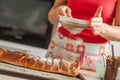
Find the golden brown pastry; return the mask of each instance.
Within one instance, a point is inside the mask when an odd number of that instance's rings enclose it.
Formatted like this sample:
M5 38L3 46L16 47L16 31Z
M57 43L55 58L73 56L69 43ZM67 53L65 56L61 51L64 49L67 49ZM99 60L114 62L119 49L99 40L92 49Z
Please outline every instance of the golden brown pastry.
M63 74L71 76L77 76L79 74L79 70L80 66L76 63L73 62L69 60L61 59L53 58L55 59L51 58L39 58L41 57L31 55L24 52L20 52L7 50L0 48L0 61L3 62L4 62L20 66L28 68L32 68L33 69L45 71L50 72Z

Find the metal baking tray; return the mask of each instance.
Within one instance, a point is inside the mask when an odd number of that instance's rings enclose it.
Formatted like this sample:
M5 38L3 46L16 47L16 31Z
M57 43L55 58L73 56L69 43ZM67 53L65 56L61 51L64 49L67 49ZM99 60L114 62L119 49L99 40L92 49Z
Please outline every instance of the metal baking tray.
M68 80L81 80L79 78L75 77L65 76L67 75L58 74L47 72L36 70L27 68L14 65L2 62L0 62L0 70L11 71L9 72L17 73L21 73L21 74L34 76L44 78L47 80L65 80L63 79Z

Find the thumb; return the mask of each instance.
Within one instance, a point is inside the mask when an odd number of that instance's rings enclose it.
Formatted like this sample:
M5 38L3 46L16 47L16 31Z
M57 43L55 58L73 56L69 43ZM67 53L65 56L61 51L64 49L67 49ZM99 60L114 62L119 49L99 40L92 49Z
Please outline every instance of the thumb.
M103 7L101 6L99 6L96 11L94 15L94 17L101 17L102 13L102 11Z
M71 9L69 8L67 8L66 11L68 17L72 17L71 13Z

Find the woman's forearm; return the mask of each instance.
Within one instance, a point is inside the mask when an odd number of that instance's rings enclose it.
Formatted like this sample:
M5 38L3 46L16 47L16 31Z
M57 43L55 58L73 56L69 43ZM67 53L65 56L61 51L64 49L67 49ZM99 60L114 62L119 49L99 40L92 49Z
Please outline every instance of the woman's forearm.
M114 26L106 24L103 23L103 27L102 25L99 29L102 31L98 32L100 33L98 34L106 39L116 41L120 41L120 27L118 26Z

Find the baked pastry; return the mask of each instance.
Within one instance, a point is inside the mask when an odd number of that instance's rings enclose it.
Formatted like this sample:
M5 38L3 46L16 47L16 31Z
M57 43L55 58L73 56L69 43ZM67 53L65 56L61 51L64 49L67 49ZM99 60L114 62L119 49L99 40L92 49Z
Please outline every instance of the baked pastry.
M59 74L63 74L71 76L77 76L79 73L80 66L76 63L69 60L62 59L52 58L42 58L38 56L36 56L23 52L15 51L7 50L0 48L0 61L3 62L4 62L20 66L33 69L40 70L48 72L59 73Z

